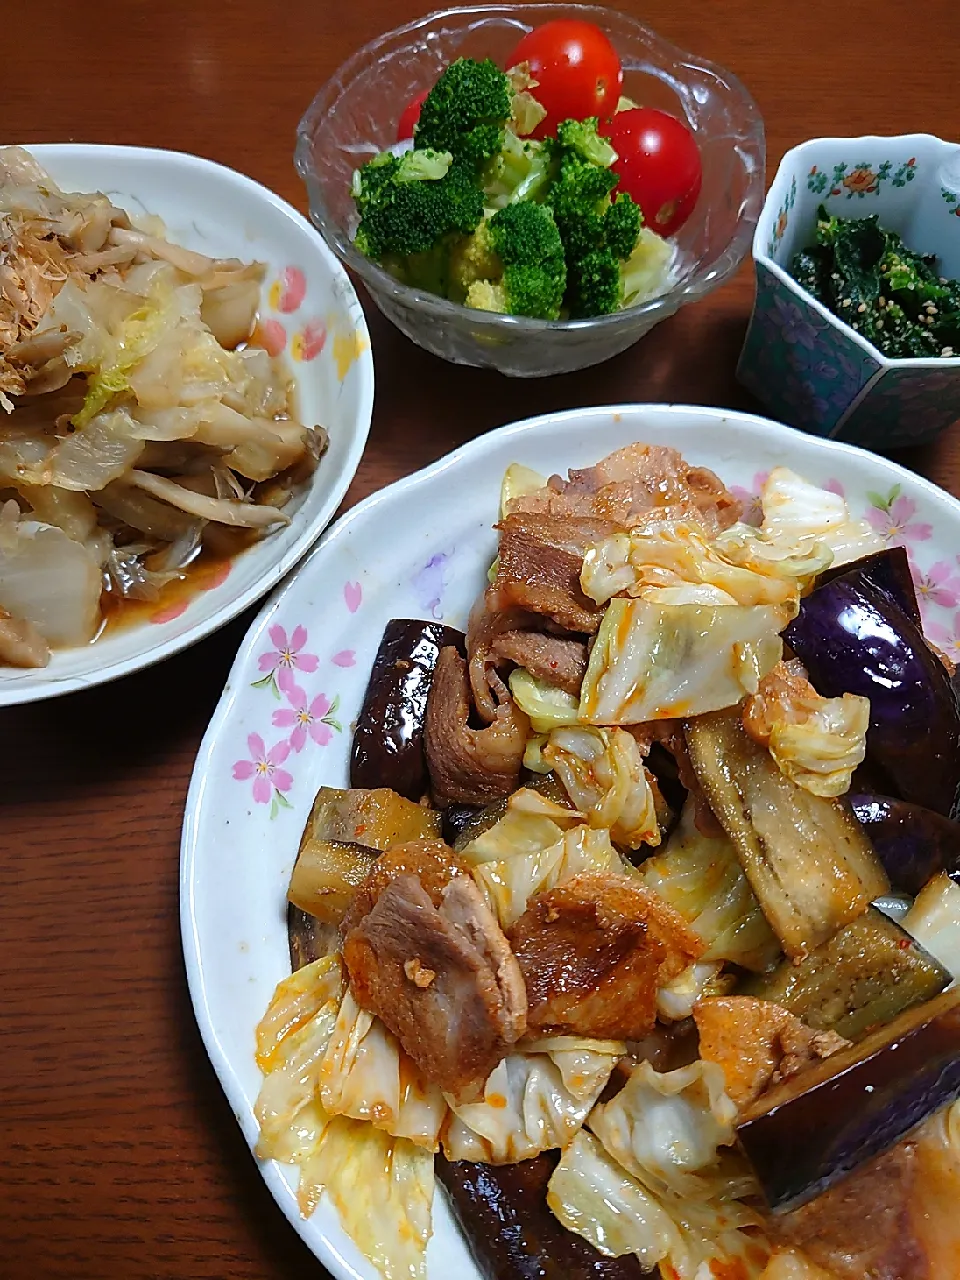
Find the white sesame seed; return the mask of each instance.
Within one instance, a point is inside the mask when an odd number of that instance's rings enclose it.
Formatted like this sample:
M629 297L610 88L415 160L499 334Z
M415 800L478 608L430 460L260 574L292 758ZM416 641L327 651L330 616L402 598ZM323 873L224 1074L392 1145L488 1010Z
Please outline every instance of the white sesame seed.
M881 295L878 300L878 305L882 308L886 306L886 302L885 298Z
M876 326L877 329L879 330L883 329L884 325L883 320L878 320Z
M949 346L945 346L941 351L941 356L949 358L954 356L953 348Z
M857 308L857 312L861 314L865 312L867 308L865 303L861 302Z
M842 300L841 306L848 309L851 305L851 298L846 298Z

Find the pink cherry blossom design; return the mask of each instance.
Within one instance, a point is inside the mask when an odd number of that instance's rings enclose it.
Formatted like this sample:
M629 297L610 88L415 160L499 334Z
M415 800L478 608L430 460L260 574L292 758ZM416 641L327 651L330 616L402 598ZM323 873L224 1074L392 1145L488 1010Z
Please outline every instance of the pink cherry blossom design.
M333 655L331 661L336 665L342 668L352 667L356 662L355 651L351 650L343 650Z
M293 783L292 775L280 767L288 757L291 748L287 741L282 740L267 751L263 738L258 733L251 733L246 740L251 758L239 760L233 765L233 776L235 780L246 781L253 777L253 798L256 803L265 804L270 802L275 792L282 793L288 791Z
M356 613L359 608L362 601L362 588L359 582L346 582L343 591L346 606L351 613Z
M960 611L954 615L948 627L936 622L929 622L925 626L929 639L956 664L960 667Z
M945 561L938 561L925 571L920 570L916 565L911 565L915 585L921 604L926 603L948 609L955 609L960 601L960 577L952 565Z
M840 497L845 500L846 497L844 487L836 478L830 478L821 486L824 490L832 493Z
M301 652L309 636L302 624L295 627L289 639L285 630L282 626L276 624L269 629L269 638L276 648L261 655L258 661L259 670L272 673L278 669L297 670L309 673L316 671L319 661L317 655Z
M332 741L333 734L331 728L322 719L331 712L332 705L329 699L322 693L308 701L307 693L293 682L292 675L281 673L281 687L291 707L277 710L273 713L272 722L276 728L293 728L288 745L298 754L306 744L308 736L321 747Z
M872 506L867 513L867 519L870 524L883 538L885 542L900 545L915 541L927 541L932 535L932 527L929 523L919 522L910 523L916 512L916 505L913 500L903 495L895 497L888 507Z

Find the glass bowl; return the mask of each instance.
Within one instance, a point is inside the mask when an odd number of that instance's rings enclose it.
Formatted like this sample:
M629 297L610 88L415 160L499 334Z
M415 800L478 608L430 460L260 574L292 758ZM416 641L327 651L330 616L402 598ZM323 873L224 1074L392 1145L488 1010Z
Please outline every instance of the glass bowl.
M308 191L310 217L334 252L361 278L379 309L412 341L451 362L496 369L509 376L545 376L589 367L624 351L661 320L716 288L735 271L747 252L763 201L764 135L760 111L747 91L733 75L668 43L626 14L595 6L567 4L505 4L440 10L379 37L349 58L318 93L299 124L295 163ZM402 284L356 249L351 238L358 220L349 187L354 169L395 142L398 117L410 97L432 86L445 66L460 56L503 61L523 34L537 25L564 16L592 21L606 32L623 61L625 95L683 117L696 134L703 160L703 190L693 218L677 233L674 281L664 294L615 314L585 320L552 322L476 311Z

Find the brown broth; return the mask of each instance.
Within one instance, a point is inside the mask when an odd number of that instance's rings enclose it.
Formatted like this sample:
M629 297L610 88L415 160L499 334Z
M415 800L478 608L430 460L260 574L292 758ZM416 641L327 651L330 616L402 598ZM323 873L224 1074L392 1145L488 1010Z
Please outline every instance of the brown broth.
M213 545L204 545L195 560L183 570L183 576L164 585L152 600L124 599L115 592L104 591L101 596L102 623L94 642L107 634L114 634L131 626L170 621L182 614L196 596L221 584L227 577L237 556L246 548L258 540L256 531L218 527Z

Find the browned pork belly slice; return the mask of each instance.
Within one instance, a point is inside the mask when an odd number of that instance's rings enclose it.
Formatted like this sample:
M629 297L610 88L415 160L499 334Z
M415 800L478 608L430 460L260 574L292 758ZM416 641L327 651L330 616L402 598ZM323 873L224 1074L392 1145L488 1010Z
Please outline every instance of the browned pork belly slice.
M345 933L342 952L354 997L361 1006L380 1017L424 1075L460 1103L475 1099L493 1068L524 1033L526 1025L526 996L521 972L502 931L470 876L453 871L445 886L431 894L417 875L407 871L388 882L363 918Z
M650 1032L655 1022L657 988L687 967L705 948L677 913L653 893L624 875L584 872L535 897L508 934L526 984L529 1026L590 1037L638 1040Z
M561 627L573 632L592 633L598 629L603 611L583 593L579 582L584 554L589 546L616 531L616 525L607 520L530 514L507 515L498 525L500 534L497 576L487 595L487 610L495 613L507 608L520 608L548 617Z
M534 631L512 630L494 637L491 648L495 656L525 668L530 674L575 696L579 695L587 664L587 647L585 641Z
M517 787L529 726L528 717L509 699L496 709L492 722L482 729L474 729L469 724L470 703L466 664L453 647L447 647L441 650L433 678L426 711L424 743L434 799L441 807L454 803L486 804L508 795Z
M594 517L611 521L623 529L631 528L652 511L671 518L698 518L710 529L724 529L740 518L741 505L714 473L705 468L691 467L673 448L637 443L615 452L588 469L570 470L568 481L554 475L544 489L518 497L508 504L507 514L526 512L561 516Z
M850 1042L832 1031L818 1031L809 1027L792 1013L773 1002L744 996L703 998L695 1005L694 1016L700 1038L700 1056L721 1066L724 1072L727 1093L740 1109L749 1106L772 1085L796 1075L806 1067L848 1046Z

